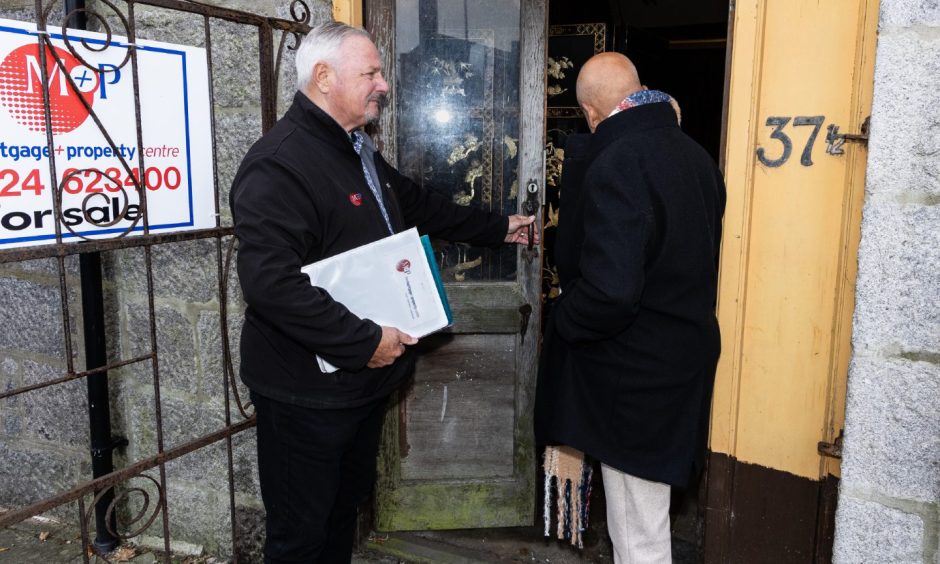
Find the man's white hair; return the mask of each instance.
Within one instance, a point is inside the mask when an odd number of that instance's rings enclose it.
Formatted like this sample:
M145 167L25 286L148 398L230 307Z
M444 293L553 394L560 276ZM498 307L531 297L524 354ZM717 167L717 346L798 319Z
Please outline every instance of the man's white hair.
M304 91L309 84L314 66L321 61L337 67L341 61L339 51L343 41L350 35L359 35L371 39L370 35L364 29L350 26L340 22L328 21L318 25L307 34L296 51L295 61L297 72L297 88Z

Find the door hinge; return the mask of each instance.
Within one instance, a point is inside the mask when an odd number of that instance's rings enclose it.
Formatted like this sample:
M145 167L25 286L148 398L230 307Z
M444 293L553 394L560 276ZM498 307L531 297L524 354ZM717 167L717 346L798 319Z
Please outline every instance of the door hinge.
M533 310L532 306L527 303L519 307L520 319L520 328L521 340L523 343L527 331L530 317Z
M847 142L855 142L867 144L869 139L869 130L871 117L867 116L863 122L861 128L861 132L857 134L839 133L839 126L834 124L830 124L827 129L828 133L826 138L827 146L826 153L833 155L839 155L844 154L843 145Z
M818 442L817 449L820 455L841 459L842 455L842 449L844 434L844 429L841 429L838 435L832 443L823 441Z

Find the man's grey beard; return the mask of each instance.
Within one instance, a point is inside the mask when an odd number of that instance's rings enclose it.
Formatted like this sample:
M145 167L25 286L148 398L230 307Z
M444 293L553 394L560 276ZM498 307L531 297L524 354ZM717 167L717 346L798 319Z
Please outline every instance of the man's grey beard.
M383 109L387 107L389 103L389 97L385 94L378 94L370 96L369 101L374 101L377 103L378 109L374 114L366 114L369 123L376 123L380 117Z

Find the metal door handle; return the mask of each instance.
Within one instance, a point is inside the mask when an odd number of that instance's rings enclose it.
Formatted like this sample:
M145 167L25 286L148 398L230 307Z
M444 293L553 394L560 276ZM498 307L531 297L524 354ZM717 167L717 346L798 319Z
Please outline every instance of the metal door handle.
M534 179L530 179L526 186L526 196L522 206L523 211L526 215L535 216L540 209L540 188L538 182ZM528 242L526 251L523 255L530 264L532 260L537 255L537 251L534 247L535 225L534 222L528 226Z

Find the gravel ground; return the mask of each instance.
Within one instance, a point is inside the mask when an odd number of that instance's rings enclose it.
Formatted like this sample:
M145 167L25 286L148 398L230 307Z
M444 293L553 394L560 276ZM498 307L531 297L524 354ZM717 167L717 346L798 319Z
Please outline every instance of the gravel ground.
M564 564L589 562L596 563L613 562L610 545L602 522L592 523L584 538L584 549L578 549L560 541L543 537L541 529L536 527L407 533L396 533L389 535L372 535L369 542L353 556L353 564L438 564L531 562ZM31 520L0 530L0 564L77 564L85 562L79 533L69 526L49 521ZM161 553L127 543L105 560L89 554L88 562L131 562L137 564L163 563ZM695 544L673 537L674 564L698 564L700 560ZM205 555L175 555L170 559L175 564L221 564L228 561Z

